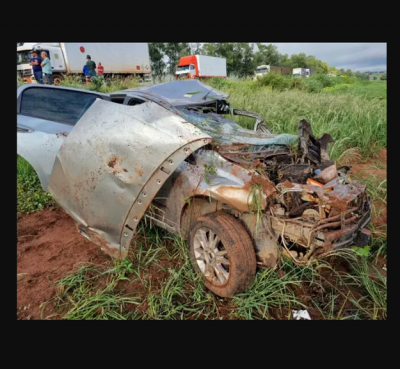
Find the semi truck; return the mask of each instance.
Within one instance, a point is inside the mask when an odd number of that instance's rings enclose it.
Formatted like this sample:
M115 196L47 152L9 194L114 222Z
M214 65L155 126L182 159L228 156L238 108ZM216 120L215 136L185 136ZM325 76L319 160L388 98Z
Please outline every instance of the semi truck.
M285 67L281 67L266 65L261 65L257 67L255 73L255 79L258 77L260 77L270 72L274 72L279 73L290 75L292 73L292 69L290 68Z
M213 57L200 55L193 55L191 56L181 57L180 61L176 69L175 78L178 79L196 79L216 77L223 78L227 77L226 58Z
M316 73L316 69L314 68L294 68L292 73L293 77L309 78L312 74Z
M119 75L134 75L143 80L148 80L150 76L151 72L148 43L82 43L24 43L23 46L17 47L17 72L26 82L30 82L34 78L32 68L29 63L31 50L35 50L40 54L41 51L46 51L49 57L53 72L53 76L54 84L60 84L64 75L83 75L83 67L86 63L86 56L90 55L93 61L97 64L100 62L104 68L104 75L116 74Z

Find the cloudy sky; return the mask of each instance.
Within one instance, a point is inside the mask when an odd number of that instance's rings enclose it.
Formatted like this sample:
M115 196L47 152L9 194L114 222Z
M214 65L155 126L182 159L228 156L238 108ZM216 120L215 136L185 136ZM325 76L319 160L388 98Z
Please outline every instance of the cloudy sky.
M351 69L354 71L386 71L387 65L387 43L281 43L267 42L266 44L271 43L278 46L279 53L291 55L303 52L308 55L312 55L321 60L326 61L328 65L333 66L339 69Z

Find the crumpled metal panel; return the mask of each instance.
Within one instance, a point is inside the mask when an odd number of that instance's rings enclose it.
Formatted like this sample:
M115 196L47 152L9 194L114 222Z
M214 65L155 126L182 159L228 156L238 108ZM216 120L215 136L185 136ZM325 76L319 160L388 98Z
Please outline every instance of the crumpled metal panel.
M210 137L192 124L155 103L149 102L135 106L126 106L97 99L77 124L65 140L57 156L50 180L49 190L58 202L77 222L80 232L92 241L102 246L113 256L122 258L126 256L131 239L140 220L159 190L167 179L185 158L196 150L212 141Z

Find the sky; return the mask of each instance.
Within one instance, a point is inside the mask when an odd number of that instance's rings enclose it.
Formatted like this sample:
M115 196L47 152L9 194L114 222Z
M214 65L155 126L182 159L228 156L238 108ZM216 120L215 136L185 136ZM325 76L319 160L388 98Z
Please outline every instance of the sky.
M387 43L281 43L267 42L266 44L272 43L277 46L280 53L290 55L304 52L308 55L312 55L321 60L327 62L329 66L333 66L339 69L349 69L362 72L369 71L386 71L387 67Z

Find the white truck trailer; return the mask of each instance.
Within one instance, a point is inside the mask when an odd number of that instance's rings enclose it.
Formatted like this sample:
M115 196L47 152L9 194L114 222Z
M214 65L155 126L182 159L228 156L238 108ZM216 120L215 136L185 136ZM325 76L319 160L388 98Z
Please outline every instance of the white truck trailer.
M292 73L293 77L309 78L312 74L316 73L316 69L314 68L294 68Z
M64 75L83 75L83 67L86 63L86 56L89 54L97 66L100 61L104 69L104 75L116 74L119 75L135 75L144 80L148 79L151 72L149 50L147 43L85 43L26 43L22 46L17 48L17 71L28 83L33 74L31 66L29 65L30 53L33 49L39 52L46 51L49 56L53 72L54 83L59 85Z

